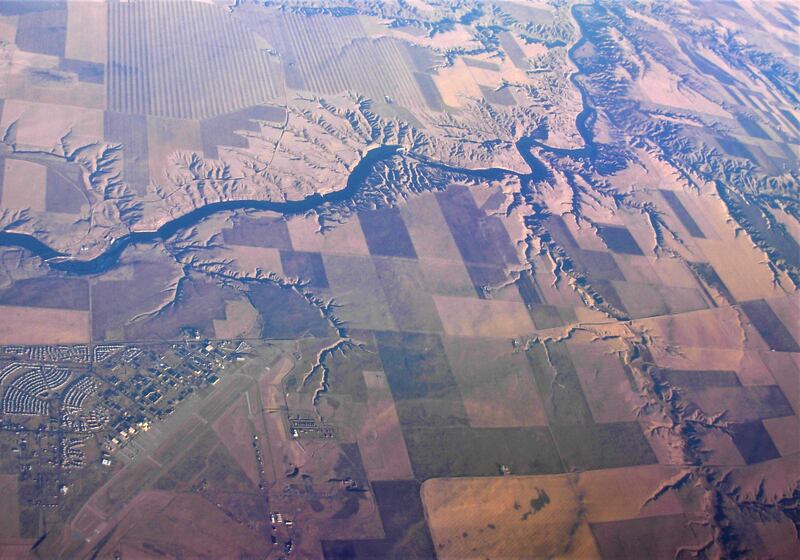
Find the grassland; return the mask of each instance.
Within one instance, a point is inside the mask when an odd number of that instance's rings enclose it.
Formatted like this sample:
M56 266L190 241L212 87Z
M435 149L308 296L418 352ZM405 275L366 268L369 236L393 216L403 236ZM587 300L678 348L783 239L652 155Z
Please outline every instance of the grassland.
M798 147L800 143L795 37L800 14L786 3L696 2L677 5L519 2L467 3L284 0L276 2L0 3L0 372L16 360L69 368L90 377L110 346L228 338L241 350L216 372L218 383L174 404L174 412L120 451L107 443L122 413L107 402L111 373L79 412L59 408L62 391L26 384L31 397L52 403L50 416L13 414L16 376L0 374L1 556L33 550L41 557L312 557L341 558L600 557L795 557L800 386ZM89 447L82 470L60 464L71 446ZM56 358L70 344L86 344L84 360ZM132 356L124 370L143 370Z

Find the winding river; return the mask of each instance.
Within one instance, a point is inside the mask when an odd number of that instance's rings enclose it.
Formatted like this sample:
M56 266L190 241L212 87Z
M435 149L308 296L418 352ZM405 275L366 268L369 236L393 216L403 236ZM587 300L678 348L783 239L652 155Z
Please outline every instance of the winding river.
M116 265L125 249L134 244L168 240L177 233L198 223L216 213L242 209L273 211L288 216L302 214L321 207L346 201L355 197L364 186L368 177L376 165L400 153L402 147L395 145L384 145L369 150L352 170L344 188L322 195L316 193L301 200L281 202L252 200L223 201L207 204L166 223L154 231L135 231L117 239L100 255L90 260L83 260L60 253L30 234L15 232L0 232L0 246L9 246L22 248L43 259L51 269L78 275L91 275L103 273ZM581 70L577 70L570 75L570 81L580 93L582 101L582 110L576 117L576 128L583 141L583 147L570 149L552 147L533 137L526 137L516 141L516 147L531 171L528 175L500 168L470 169L450 166L411 154L411 156L425 164L438 169L479 179L492 180L511 174L526 182L547 179L551 174L546 165L532 154L531 148L535 147L558 156L583 157L595 157L596 146L592 138L592 128L596 114L584 86L580 81ZM568 58L579 68L573 55L586 41L581 19L576 14L577 6L573 6L573 17L581 29L581 38L568 50Z
M399 153L400 147L395 145L385 145L369 150L350 173L345 188L322 195L316 193L301 200L284 202L249 200L224 201L207 204L166 223L154 231L135 231L115 240L104 253L90 260L82 260L66 256L45 244L32 235L12 232L0 232L0 246L13 246L23 248L46 261L50 268L80 275L97 274L107 271L115 265L126 248L133 244L167 240L180 231L193 226L215 213L242 209L274 211L288 216L302 214L327 204L333 204L350 199L361 189L367 177L377 163L390 158Z

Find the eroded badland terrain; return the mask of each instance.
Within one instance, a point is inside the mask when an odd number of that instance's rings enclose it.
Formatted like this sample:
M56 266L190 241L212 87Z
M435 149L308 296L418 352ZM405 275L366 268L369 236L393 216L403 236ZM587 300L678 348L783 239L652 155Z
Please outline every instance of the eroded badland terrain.
M0 2L0 553L2 558L622 558L797 558L800 517L800 87L797 6L782 1L486 1L69 1Z

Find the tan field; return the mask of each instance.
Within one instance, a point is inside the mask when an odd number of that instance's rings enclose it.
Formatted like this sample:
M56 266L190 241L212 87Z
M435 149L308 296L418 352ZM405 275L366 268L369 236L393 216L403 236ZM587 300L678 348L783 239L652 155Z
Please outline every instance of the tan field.
M427 289L431 294L439 294L447 296L471 296L475 293L475 289L469 277L467 270L462 260L453 261L447 259L427 258L420 258L419 262L421 270L424 276Z
M413 472L406 452L399 421L384 373L365 371L363 375L368 390L367 411L367 420L364 428L358 435L358 442L365 468L370 478L382 480L400 480L413 478Z
M210 503L197 496L159 492L144 492L138 496L129 511L121 520L111 539L100 549L100 554L112 554L118 549L134 556L154 553L175 555L183 550L195 555L219 557L231 554L254 555L264 544L257 532L248 530L233 522ZM177 530L189 519L193 520L191 530Z
M739 347L739 341L743 334L739 319L739 315L735 309L723 309L696 311L680 315L649 319L643 319L639 321L644 327L651 330L654 335L659 336L681 347L688 347L730 349L735 349Z
M491 555L499 558L546 557L569 558L600 558L588 524L582 514L577 493L568 477L549 477L531 477L439 479L426 482L422 489L422 497L434 542L440 558L481 558Z
M356 220L350 220L341 226L325 232L320 232L320 226L313 217L298 217L288 220L287 224L292 241L292 246L297 250L311 252L322 252L328 254L338 254L365 255L369 254L363 235Z
M8 159L5 163L3 174L2 207L13 209L21 209L28 208L40 212L45 210L45 188L47 168L41 165L24 160Z
M78 0L70 3L68 11L67 30L67 40L65 48L65 53L67 57L75 59L86 60L98 63L105 63L107 58L107 10L102 2L94 0ZM89 25L95 32L91 34L84 33L80 30Z
M239 466L254 485L258 485L259 477L257 466L252 448L252 432L249 422L247 403L247 398L243 396L239 399L215 422L213 427L219 439L228 450Z
M235 267L244 274L252 276L259 270L263 273L267 274L271 272L278 274L283 274L279 250L274 248L242 246L242 245L235 246L231 245L231 253L235 261Z
M180 156L180 152L195 151L202 151L199 127L195 122L166 118L157 118L148 123L148 147L154 155L149 160L149 172L152 177L163 178L166 173L174 173L174 163Z
M249 303L239 300L226 303L226 320L214 320L214 329L216 337L226 339L244 337L248 337L258 333L258 315Z
M683 508L679 498L674 493L657 497L658 491L666 481L679 478L683 473L681 468L655 465L649 466L601 470L582 473L576 477L576 486L583 499L586 517L593 523L646 517L678 514L682 512Z
M441 73L436 79L437 87L442 96L444 103L451 107L463 107L470 98L477 98L481 96L479 84L473 80L470 70L463 62L459 63Z
M480 300L476 299L441 296L434 296L437 310L444 326L445 331L448 335L499 338L511 338L532 333L535 328L524 305L519 302L495 300Z
M581 382L583 390L595 421L603 423L608 422L633 421L636 417L636 410L642 403L641 397L631 390L630 381L623 369L623 364L618 355L609 351L609 348L597 343L576 342L569 344L570 356Z
M665 66L654 61L650 61L650 68L639 81L639 87L643 96L651 102L656 104L684 109L688 109L717 116L730 117L728 113L718 104L705 98L696 92L682 90L679 84L679 78L671 73Z
M0 314L4 319L0 326L0 344L57 344L84 343L90 341L90 317L88 312L75 310L9 306L0 306Z
M78 107L40 103L33 103L20 100L10 100L4 104L2 112L2 126L7 127L15 121L19 121L19 130L17 140L20 145L49 151L58 145L60 140L65 134L70 133L78 141L91 142L102 136L103 124L103 111Z
M720 370L736 371L739 378L744 385L765 385L775 383L771 373L764 360L762 353L757 351L749 351L733 350L721 348L682 346L680 353L659 352L655 355L657 363L662 367L675 369L700 370L712 363Z
M524 354L520 352L514 353L511 345L507 341L467 338L453 338L445 340L445 348L450 366L457 381L472 427L540 426L547 424L543 406L535 387L534 379Z
M372 261L369 257L337 255L322 255L331 289L337 295L336 300L342 304L341 315L356 328L364 328L380 330L394 330L396 327L386 300L386 296Z
M402 206L400 210L417 254L421 259L434 259L438 261L456 262L461 264L461 256L449 229L434 196L430 195L424 195L409 200Z
M772 440L782 455L786 456L800 453L800 419L796 416L784 416L780 418L769 418L764 421L764 425L767 429Z

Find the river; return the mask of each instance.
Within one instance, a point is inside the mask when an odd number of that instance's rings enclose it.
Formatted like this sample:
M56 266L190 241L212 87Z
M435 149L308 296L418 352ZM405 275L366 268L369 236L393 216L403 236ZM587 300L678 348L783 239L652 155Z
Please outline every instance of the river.
M83 260L60 253L30 234L15 232L0 232L0 246L20 247L45 260L50 268L78 275L100 274L114 267L125 249L134 244L168 240L179 232L195 225L215 213L243 209L273 211L287 216L303 214L326 205L342 202L353 198L363 186L374 166L400 153L402 147L395 145L383 145L369 150L352 170L344 188L322 195L316 193L301 200L281 202L252 200L237 200L211 203L191 211L166 223L154 231L135 231L117 239L101 254L92 259ZM500 168L470 169L450 166L421 157L410 155L425 164L442 170L475 178L493 180L510 174L518 176L524 183L547 179L552 175L547 166L532 154L531 148L535 147L558 156L581 157L595 157L596 146L592 138L592 127L597 115L580 80L581 70L577 70L568 77L581 96L583 109L577 116L575 126L583 141L583 147L570 149L552 147L533 137L524 137L516 142L516 148L531 170L527 175ZM578 69L573 53L586 42L581 21L573 6L573 17L581 29L581 38L568 50L568 56Z

